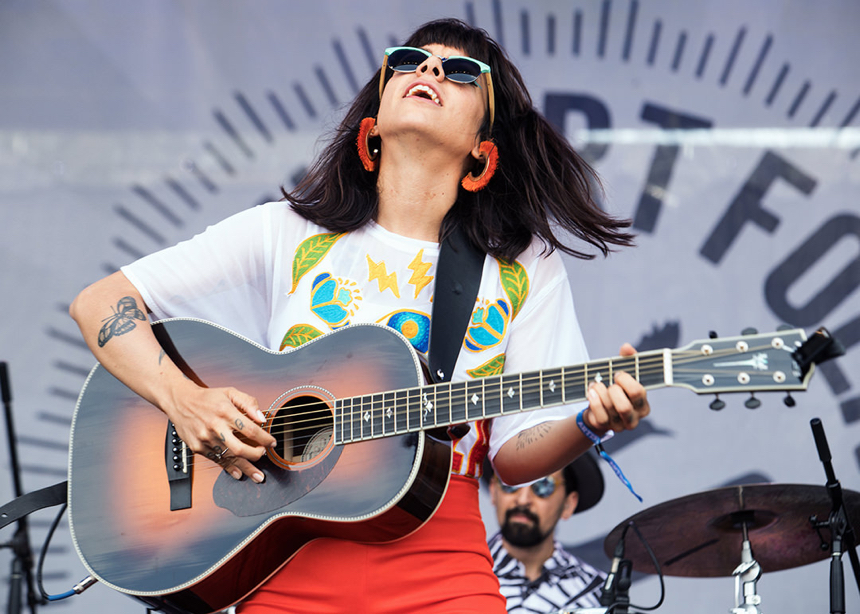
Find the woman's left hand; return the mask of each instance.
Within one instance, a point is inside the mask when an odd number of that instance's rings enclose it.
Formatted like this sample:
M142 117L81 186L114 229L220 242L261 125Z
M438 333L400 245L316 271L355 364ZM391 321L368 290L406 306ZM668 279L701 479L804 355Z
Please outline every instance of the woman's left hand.
M615 381L608 386L602 382L594 382L589 386L588 394L589 407L582 418L592 430L601 433L611 430L616 431L635 429L641 419L651 412L645 388L627 372L619 371L615 376ZM629 344L625 343L620 350L620 356L633 356L637 351Z

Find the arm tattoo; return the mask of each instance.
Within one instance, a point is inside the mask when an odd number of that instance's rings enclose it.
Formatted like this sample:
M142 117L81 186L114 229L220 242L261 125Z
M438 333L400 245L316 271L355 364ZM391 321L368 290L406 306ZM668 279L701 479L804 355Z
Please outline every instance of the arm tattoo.
M101 321L105 322L98 334L98 346L103 347L112 337L123 335L130 332L135 329L137 325L135 320L146 321L146 316L143 311L139 309L135 299L129 295L120 299L117 303L116 307L111 307L113 314Z
M161 365L164 357L166 354L167 353L163 350L165 349L161 349L159 353L158 362L159 365Z
M533 443L545 437L552 429L551 424L544 422L519 433L517 441L517 449L523 449L528 447Z

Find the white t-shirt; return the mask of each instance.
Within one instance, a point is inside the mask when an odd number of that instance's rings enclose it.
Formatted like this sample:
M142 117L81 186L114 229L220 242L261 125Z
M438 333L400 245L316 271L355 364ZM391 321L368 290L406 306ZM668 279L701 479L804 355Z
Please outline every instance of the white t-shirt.
M272 350L289 350L312 338L352 323L383 323L400 331L420 354L427 351L431 307L439 244L395 235L373 222L351 233L335 234L300 217L284 202L273 202L242 211L187 241L147 256L121 269L140 293L155 319L193 317L216 323ZM559 254L541 255L544 245L537 240L509 266L487 255L474 311L451 380L458 381L504 372L512 373L579 364L588 360L573 304L566 272ZM474 424L467 435L454 443L453 473L479 478L488 447L491 460L503 444L519 432L540 423L569 416L579 407L563 406L495 418L491 430L484 420Z

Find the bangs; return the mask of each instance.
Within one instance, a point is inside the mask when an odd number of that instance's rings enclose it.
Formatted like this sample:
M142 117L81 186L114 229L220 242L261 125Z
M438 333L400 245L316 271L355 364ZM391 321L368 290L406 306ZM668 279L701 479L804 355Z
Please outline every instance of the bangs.
M459 49L467 56L481 61L493 67L492 56L489 42L489 37L484 30L474 28L459 20L453 19L447 19L430 22L426 24L414 33L404 44L405 46L422 47L433 44L437 44L447 47Z

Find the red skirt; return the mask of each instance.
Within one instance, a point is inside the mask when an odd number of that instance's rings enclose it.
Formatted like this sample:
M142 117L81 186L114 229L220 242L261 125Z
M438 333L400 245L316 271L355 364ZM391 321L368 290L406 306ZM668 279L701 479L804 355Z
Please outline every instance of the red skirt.
M478 483L476 479L452 476L447 492L439 508L430 520L409 536L394 542L379 544L365 544L326 538L309 543L279 571L237 608L237 614L305 614L311 612L322 614L372 614L426 612L441 614L470 613L506 614L505 600L501 595L486 542L486 535L478 504Z

